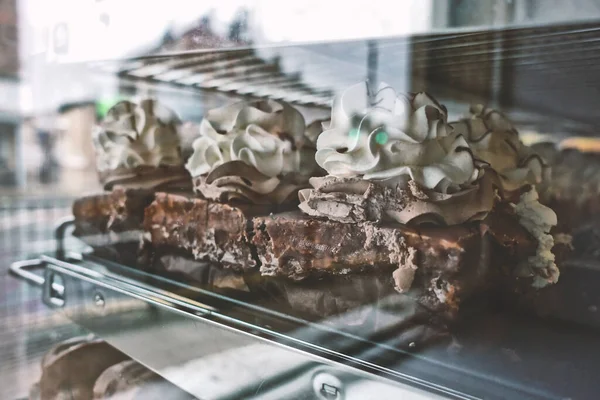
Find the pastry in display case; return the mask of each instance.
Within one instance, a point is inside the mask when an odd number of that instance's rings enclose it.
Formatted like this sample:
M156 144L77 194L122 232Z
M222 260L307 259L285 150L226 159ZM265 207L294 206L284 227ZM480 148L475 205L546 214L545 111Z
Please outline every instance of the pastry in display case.
M384 83L375 89L367 82L351 86L333 101L330 121L319 121L324 130L310 139L303 116L291 105L273 100L240 102L209 111L200 124L199 136L193 143L194 150L185 165L189 175L180 173L181 160L175 129L152 129L152 140L143 140L147 128L135 130L133 140L127 137L119 151L108 152L117 140L107 144L98 138L119 133L116 128L109 129L111 120L135 121L133 112L116 119L113 115L129 103L117 103L96 133L100 175L111 194L99 197L110 199L111 213L100 230L111 234L129 219L133 241L113 258L136 260L163 270L200 277L211 269L233 288L252 291L256 285L276 287L291 304L305 290L309 293L343 285L360 289L339 291L338 295L321 297L328 306L315 307L313 314L320 317L345 310L343 292L348 292L347 304L364 303L389 296L405 296L442 320L457 319L462 303L482 304L514 286L544 287L557 282L560 274L553 255L554 240L550 232L557 223L556 213L539 202L535 186L547 178L548 167L543 159L519 140L518 132L500 112L474 105L471 117L449 124L446 107L426 93L399 93ZM119 166L111 157L127 160L126 154L139 163L125 172L126 179L106 183L106 165ZM107 218L102 207L87 215L81 211L90 200L85 197L74 204L77 227ZM155 180L137 171L143 163L153 165L167 180ZM157 157L133 158L145 154L161 155ZM179 169L170 170L169 163L179 164ZM134 151L141 143L144 151Z
M133 260L129 257L136 254L142 224L144 209L152 200L156 190L170 190L176 192L184 192L191 189L190 177L184 166L177 129L178 117L169 109L152 100L145 100L138 104L127 101L120 102L111 108L102 122L94 131L94 144L96 151L97 169L100 181L106 192L81 198L72 205L76 223L75 235L83 238L90 245L101 248L108 254L120 260Z

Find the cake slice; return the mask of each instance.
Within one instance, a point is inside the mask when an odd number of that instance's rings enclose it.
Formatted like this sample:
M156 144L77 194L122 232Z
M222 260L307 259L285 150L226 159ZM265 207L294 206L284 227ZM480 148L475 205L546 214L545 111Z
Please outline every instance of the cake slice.
M552 231L556 242L554 252L559 260L561 278L559 284L550 286L539 291L532 291L525 287L515 287L511 302L517 310L540 317L565 321L595 328L600 328L600 315L598 311L600 296L596 289L600 283L600 176L597 171L600 164L600 155L597 151L599 142L588 137L584 140L572 138L562 141L543 140L532 145L533 149L543 156L551 168L551 179L542 182L538 187L541 202L553 208L558 216L558 224Z
M201 136L193 143L194 151L186 165L193 179L195 195L181 195L177 196L159 193L146 210L144 220L145 239L144 250L148 254L169 249L174 252L184 252L195 260L211 262L239 271L254 268L258 265L248 238L251 233L252 218L295 209L298 203L297 191L308 186L308 177L319 173L314 158L314 145L306 134L304 118L295 108L283 102L261 101L241 102L207 112L200 126Z
M490 214L482 223L457 226L451 228L441 227L414 228L389 224L376 225L367 222L349 224L328 220L315 219L298 212L294 212L254 219L254 234L252 240L260 262L260 270L263 275L282 277L296 281L334 275L366 274L387 281L390 292L409 293L429 309L455 316L463 299L483 290L498 290L500 281L509 279L514 266L524 259L535 254L537 244L534 238L514 220L507 220L505 215Z
M219 203L189 195L178 195L162 193L157 193L153 202L146 208L143 223L145 235L146 246L151 246L153 252L163 252L186 253L194 259L218 263L224 267L239 270L251 269L257 265L248 240L251 230L249 226L254 216L261 215L268 215L279 210L279 205L261 205L242 203L234 205L223 203Z
M487 172L497 183L498 195L502 201L512 207L517 215L520 223L534 236L538 244L536 254L530 257L518 268L518 275L522 277L532 276L534 286L540 288L556 283L560 274L553 251L555 243L552 232L559 222L555 211L539 202L539 197L536 187L550 181L550 169L546 160L540 155L521 141L518 132L507 117L499 111L479 105L470 106L470 117L451 124L455 132L465 137L473 150L473 155L488 164Z
M142 224L145 207L153 200L154 194L151 190L143 189L128 189L117 185L112 191L102 194L85 196L74 201L72 209L75 221L74 235L82 239L95 250L96 254L110 259L128 264L135 263L142 232Z
M556 282L559 274L552 253L553 241L548 232L557 220L552 210L539 204L533 185L543 178L546 167L541 158L522 145L515 131L496 118L500 114L478 107L473 118L449 125L445 107L425 93L400 95L384 84L376 92L363 83L348 89L334 101L331 126L320 135L317 142L316 162L329 173L325 177L311 179L312 188L300 191L300 209L306 216L294 215L255 219L255 242L263 273L297 279L323 274L349 274L356 273L387 274L397 292L417 298L420 304L454 319L466 303L474 304L477 299L493 300L494 295L509 287L524 284L542 287Z
M191 192L191 178L183 166L184 162L180 151L177 132L179 121L174 113L152 100L144 100L139 105L126 101L118 103L109 110L105 119L94 131L94 139L99 177L106 191L100 194L85 196L75 201L73 205L73 214L75 218L75 235L94 248L95 252L99 255L129 264L135 262L141 239L144 210L153 200L155 191L160 190L172 192Z

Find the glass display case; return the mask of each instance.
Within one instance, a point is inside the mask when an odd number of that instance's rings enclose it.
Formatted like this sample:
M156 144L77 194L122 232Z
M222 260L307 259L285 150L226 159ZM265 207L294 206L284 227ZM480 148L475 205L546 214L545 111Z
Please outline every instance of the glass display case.
M304 1L291 3L271 1L190 2L0 0L0 171L2 258L6 266L0 293L2 332L0 378L9 399L174 398L230 399L503 398L593 399L600 388L596 378L600 296L600 144L596 133L595 100L598 94L596 52L600 29L600 3L590 0L571 3L535 0L361 1L351 3Z

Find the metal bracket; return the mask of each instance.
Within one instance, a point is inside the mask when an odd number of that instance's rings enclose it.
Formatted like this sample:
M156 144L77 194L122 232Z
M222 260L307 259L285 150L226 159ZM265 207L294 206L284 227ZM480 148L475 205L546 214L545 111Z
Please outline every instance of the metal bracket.
M25 280L37 286L43 286L45 282L45 278L30 271L32 270L45 268L46 264L46 260L38 258L12 262L8 270L15 276ZM61 260L65 259L64 243L66 230L73 225L75 221L73 217L68 217L61 220L56 226L54 231L54 235L56 242L56 258ZM52 289L58 293L64 293L64 288L62 284L52 283Z
M47 263L44 259L28 259L14 262L10 265L9 270L13 275L37 286L43 287L46 282L45 277L31 272L31 270L46 268ZM51 287L52 293L55 293L60 296L64 296L64 285L56 282L51 282Z
M36 258L37 259L32 259L13 262L10 266L9 269L12 274L29 282L37 286L43 286L45 281L44 277L33 273L29 270L35 269L39 269L45 267L46 262L40 259Z

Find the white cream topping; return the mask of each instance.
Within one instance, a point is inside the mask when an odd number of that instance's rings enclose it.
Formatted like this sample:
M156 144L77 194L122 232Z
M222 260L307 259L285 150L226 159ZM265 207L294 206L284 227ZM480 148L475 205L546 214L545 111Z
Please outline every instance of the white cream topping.
M344 91L334 102L330 127L318 137L316 162L331 175L338 177L359 176L366 180L377 181L388 186L395 186L400 181L410 178L425 188L447 193L459 191L463 186L473 182L480 176L465 138L455 133L447 123L447 110L424 92L401 97L389 86L382 84L374 94L370 93L366 83L360 83Z
M100 172L110 171L120 168L131 169L141 166L177 166L183 164L177 130L179 120L175 113L151 99L141 101L140 105L127 101L119 102L109 110L104 120L93 132L93 140L96 152L97 167Z
M467 140L476 157L488 163L493 170L497 172L504 190L513 191L527 184L540 184L548 170L542 159L529 148L522 143L516 130L508 118L498 111L474 104L470 109L471 117L452 124L456 132L462 134Z
M232 161L241 161L256 168L262 174L269 177L277 177L299 171L303 164L303 153L294 148L295 143L301 143L304 136L305 124L304 119L299 112L287 104L270 100L248 102L241 102L217 109L209 111L200 125L200 137L193 142L194 151L186 165L192 176L195 177L207 174L222 164Z
M556 283L559 277L559 271L555 263L555 257L552 251L554 244L554 239L550 232L551 228L557 224L557 217L553 210L539 203L537 191L533 187L531 190L521 195L520 200L514 207L515 211L519 218L520 222L538 241L538 246L536 254L528 259L528 263L527 267L531 270L526 270L525 274L529 275L533 274L533 287L540 288L552 283Z

